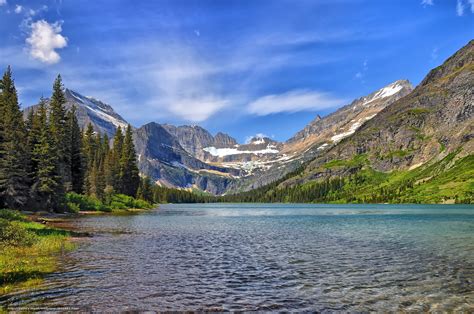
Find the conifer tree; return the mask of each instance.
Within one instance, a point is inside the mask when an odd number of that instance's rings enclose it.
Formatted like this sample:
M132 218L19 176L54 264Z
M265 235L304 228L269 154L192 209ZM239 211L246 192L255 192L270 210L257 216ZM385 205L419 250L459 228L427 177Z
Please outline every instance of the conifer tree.
M2 79L0 98L1 124L0 130L1 134L0 151L1 158L0 165L0 190L1 198L5 205L11 208L20 208L26 205L28 198L28 179L27 174L28 162L26 146L26 131L21 111L18 102L18 98L12 75L11 67L8 67Z
M65 107L66 101L61 76L58 74L53 86L53 92L50 101L50 107L49 124L52 149L57 156L57 160L60 173L63 183L68 191L71 187L71 172L69 158L69 146L70 148L68 129L66 126L66 111Z
M123 140L123 136L122 131L120 127L118 127L115 134L113 141L113 146L106 157L104 168L105 167L106 184L108 188L109 193L113 191L117 193L121 191L122 185L121 177L120 176L121 166L120 162L122 154Z
M34 147L32 154L32 160L37 166L37 172L35 173L34 180L32 187L32 193L35 197L37 205L48 210L55 210L62 209L64 197L64 190L62 185L62 181L60 173L57 151L53 150L53 140L50 136L50 131L45 104L43 101L38 110L36 120L36 124L38 128L38 140Z
M122 149L122 154L120 162L121 169L120 174L122 186L121 189L121 193L131 196L135 196L140 182L139 171L137 166L137 162L134 144L132 134L132 130L130 125L128 125L125 136Z
M84 133L82 141L82 161L85 168L84 173L84 185L83 189L84 193L89 195L92 194L92 183L91 181L93 177L91 173L94 165L94 161L96 148L96 144L93 127L91 123L89 123L85 132Z
M69 141L70 145L69 152L69 157L68 159L70 163L69 167L71 172L71 183L72 191L79 194L82 193L83 186L84 182L84 169L82 157L82 140L82 136L81 132L76 115L76 108L74 105L67 114L67 128L69 129L68 134L70 136Z

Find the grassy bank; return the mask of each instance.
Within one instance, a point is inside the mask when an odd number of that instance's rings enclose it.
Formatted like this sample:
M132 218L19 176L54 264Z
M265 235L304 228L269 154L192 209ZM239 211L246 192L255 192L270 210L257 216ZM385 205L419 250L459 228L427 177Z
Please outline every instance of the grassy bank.
M0 295L5 294L18 289L30 288L39 285L42 279L45 275L55 271L57 264L57 257L62 253L71 249L75 246L70 240L71 236L71 232L50 227L37 222L33 222L26 216L12 210L0 209Z

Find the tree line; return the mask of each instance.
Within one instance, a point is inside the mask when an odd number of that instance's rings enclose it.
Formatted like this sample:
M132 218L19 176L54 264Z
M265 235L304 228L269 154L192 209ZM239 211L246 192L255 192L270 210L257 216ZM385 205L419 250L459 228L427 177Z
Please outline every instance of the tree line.
M113 194L123 194L134 197L139 193L145 195L139 174L132 134L132 129L129 124L125 131L118 127L111 146L108 136L95 131L90 123L84 132L80 129L76 115L76 107L66 111L66 99L60 74L55 80L51 97L48 101L42 98L36 110L31 110L25 122L18 100L18 96L10 67L8 67L0 81L0 206L15 209L33 209L53 211L66 211L66 193L84 194L105 201Z

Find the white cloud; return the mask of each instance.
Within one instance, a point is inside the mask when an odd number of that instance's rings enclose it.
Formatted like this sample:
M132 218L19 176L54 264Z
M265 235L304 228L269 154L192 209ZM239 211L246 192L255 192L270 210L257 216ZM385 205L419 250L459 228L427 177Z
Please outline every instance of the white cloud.
M464 5L461 0L457 0L456 11L457 15L459 16L463 16L464 12Z
M431 60L434 61L438 58L438 48L436 47L434 48L433 49L431 53Z
M471 12L474 13L474 0L468 0L468 4L469 4L471 8Z
M26 40L26 42L29 46L29 50L31 57L47 64L53 64L60 61L60 55L54 50L63 48L67 46L67 38L61 35L62 28L60 23L58 22L51 24L44 20L40 20L31 24L31 31L30 35Z
M224 99L217 96L207 95L202 96L198 96L197 98L187 98L172 100L169 107L169 110L176 115L186 120L194 122L201 122L207 119L215 113L223 108L228 105L228 101Z
M15 10L14 8L14 12L17 14L19 14L23 11L23 7L20 5L16 5Z
M248 144L254 139L259 139L268 138L270 137L263 133L258 133L254 135L247 136L245 140L245 143Z
M6 5L7 4L7 0L0 0L0 6Z
M341 105L344 101L340 99L333 97L327 93L317 92L319 91L303 90L295 90L280 94L267 95L259 98L248 105L247 109L249 113L261 116L266 115L283 112L313 111L318 110L336 107Z
M434 4L433 1L434 0L422 0L421 4L425 6L428 5L432 6Z
M358 79L362 80L366 74L366 73L368 69L368 61L366 60L365 59L362 66L362 70L358 71L355 75L355 78Z

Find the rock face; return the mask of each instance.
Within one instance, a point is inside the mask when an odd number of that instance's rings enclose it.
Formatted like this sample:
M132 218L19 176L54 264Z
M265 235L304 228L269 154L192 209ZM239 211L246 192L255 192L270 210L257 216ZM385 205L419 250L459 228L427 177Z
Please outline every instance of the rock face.
M74 105L76 108L76 113L79 125L84 130L90 122L93 126L95 131L105 134L112 138L118 126L126 128L128 123L117 113L116 113L112 107L94 98L84 96L70 89L66 89L65 94L67 102L65 108L69 111ZM38 104L24 109L24 117L26 118L31 110L37 110Z
M232 177L240 175L240 171L211 165L204 162L195 157L182 146L177 136L169 132L168 130L176 131L177 128L169 125L161 125L157 123L149 123L137 129L134 134L134 140L138 156L140 172L150 176L156 183L171 187L190 188L196 188L214 194L221 194L225 192L234 179ZM181 140L188 144L188 150L198 145L190 141L193 137L183 137ZM200 140L204 141L208 132L199 127L198 131L192 134L199 134L204 136ZM182 132L186 133L191 128L198 129L195 127L180 127ZM212 136L206 138L212 140Z
M254 165L253 173L239 181L235 190L238 191L246 191L266 185L279 179L320 155L330 148L355 132L365 123L375 117L379 112L399 99L409 94L413 89L411 83L406 80L398 80L366 96L356 99L351 103L324 117L317 115L315 119L286 142L278 145L279 152L272 157Z
M293 185L323 177L344 175L355 170L350 167L342 167L336 171L332 169L325 169L324 164L332 160L350 161L362 157L367 160L367 166L377 171L388 172L395 170L409 170L441 160L451 153L455 156L452 163L457 159L474 153L474 40L473 40L451 57L442 65L432 70L412 93L394 102L382 110L372 119L363 124L354 134L343 139L338 143L313 160L299 176L287 180L283 185Z
M209 154L203 149L207 147L215 147L219 148L233 146L237 144L237 141L233 138L226 134L218 132L214 138L207 130L199 126L189 126L185 125L176 127L176 126L165 124L163 126L170 134L174 135L184 149L189 153L200 160L207 161L211 159Z
M320 143L320 149L324 149L332 144L336 143L355 132L360 126L377 115L380 111L394 102L410 93L413 89L412 84L406 80L399 80L388 85L368 95L355 100L350 104L323 118L318 116L302 130L296 134L286 142L285 151L301 151L306 149L315 144Z

